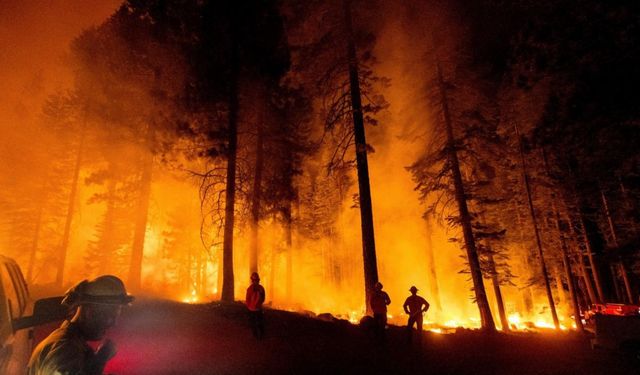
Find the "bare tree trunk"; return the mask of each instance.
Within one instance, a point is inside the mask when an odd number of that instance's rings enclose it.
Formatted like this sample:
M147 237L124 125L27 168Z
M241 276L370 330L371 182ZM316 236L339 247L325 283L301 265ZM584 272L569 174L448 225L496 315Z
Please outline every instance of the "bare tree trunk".
M292 219L291 208L292 204L288 200L287 205L283 211L283 215L285 227L285 234L286 258L285 291L287 303L291 303L292 299L292 275L293 271L292 228Z
M570 298L574 312L574 320L578 331L583 333L584 329L582 322L580 312L573 275L571 269L571 265L565 238L560 225L560 216L555 201L555 192L552 196L552 209L555 217L555 225L562 251L562 259L564 268L565 276L567 280ZM549 174L549 170L546 157L543 149L543 153L547 174ZM567 224L571 227L571 222Z
M608 202L605 195L604 191L601 187L599 188L601 195L603 205L607 219L612 240L613 245L617 250L619 247L619 243L612 216L609 209ZM619 261L617 265L619 269L624 285L627 299L630 304L635 303L630 282L626 268L622 261Z
M221 296L223 281L224 268L223 255L223 250L224 249L220 248L217 250L218 254L218 258L217 256L218 261L217 266L218 270L217 279L217 295L221 300Z
M344 11L347 39L348 37L347 49L349 64L349 72L352 113L354 124L354 130L359 191L359 203L361 218L365 288L365 302L367 313L372 313L368 302L373 292L375 283L378 282L378 276L371 196L368 167L367 152L362 105L358 72L358 62L352 26L351 0L343 0Z
M600 194L608 224L611 238L611 244L617 249L619 245L616 232L611 214L608 206L608 202L604 193L603 188L599 187Z
M320 246L321 256L321 262L322 282L323 284L327 284L329 280L328 279L328 259L327 253L326 246L324 242L322 242ZM333 231L329 230L329 237L333 237Z
M111 162L110 164L109 169L109 177L107 181L107 206L104 218L104 225L103 232L99 241L99 246L102 247L101 251L104 256L99 263L98 270L98 274L103 274L110 270L113 262L109 260L115 256L115 248L111 245L115 235L116 196L117 190L116 181L114 175L114 168Z
M598 267L595 261L590 241L586 232L586 228L581 210L578 207L578 221L587 253L587 257L591 268L598 298L597 298L596 302L601 303L605 302L602 286L602 281Z
M38 247L40 232L41 228L42 218L44 207L44 199L42 199L38 207L36 221L33 235L31 245L29 263L27 275L27 280L30 284L34 282L34 277L33 275Z
M221 300L225 302L233 302L235 298L234 291L233 246L233 239L235 215L236 172L237 152L237 138L238 116L239 102L238 83L239 65L237 31L232 21L231 39L230 75L229 78L228 117L227 142L227 174L225 196L225 216L223 246L223 282L222 287ZM238 17L237 10L232 10L234 19Z
M522 260L528 273L531 268L529 260L529 250L525 247L524 242L525 242L523 233L522 228L523 224L518 205L518 203L514 198L514 208L516 215L517 224L518 232L519 237L521 246ZM533 308L533 298L531 289L531 286L527 286L521 289L522 295L523 303L525 307L527 314L531 315Z
M551 276L555 279L556 293L557 297L557 301L559 305L563 305L567 303L567 296L564 287L564 283L562 277L562 271L554 256L551 260ZM544 220L544 232L550 233L556 228L551 226L554 224L558 224L556 222L552 223L551 217L546 217ZM552 205L555 210L555 195L556 194L552 193Z
M442 311L441 306L436 268L434 257L434 250L432 242L432 229L430 220L428 216L425 217L426 231L426 249L427 261L428 279L429 283L432 302L436 310L439 314Z
M270 251L270 260L269 281L269 285L268 283L269 291L270 301L274 301L276 293L275 292L276 267L277 260L276 247L272 245Z
M566 296L562 279L562 276L558 266L553 261L552 266L554 277L556 281L556 286L558 297L558 301L560 305L565 304L567 299Z
M584 255L579 245L576 248L575 252L577 259L577 263L586 288L589 300L589 303L594 303L598 300L595 293L593 284L591 278L588 273L586 269L586 264L584 259ZM564 218L568 224L570 238L574 238L576 242L579 243L579 238L577 238L577 234L575 232L573 223L568 214L565 212ZM565 241L566 244L566 238Z
M153 144L154 130L151 124L147 130L145 145L148 145L143 150L143 155L142 174L140 182L140 191L136 213L136 217L129 275L129 282L127 287L134 291L140 291L141 287L141 274L144 251L144 247L151 191L151 187L153 166L153 155L149 147Z
M250 252L249 256L250 264L250 273L254 272L258 272L258 261L259 243L258 236L260 217L262 183L262 179L264 159L264 147L263 149L264 136L262 122L262 116L259 116L257 133L256 146L255 172L254 176L252 197L251 206L250 237Z
M583 327L580 313L580 309L577 297L574 279L572 274L570 261L568 256L568 252L565 241L561 234L561 239L562 255L565 274L566 275L569 289L569 293L571 300L574 312L574 320L578 331L583 332L585 328Z
M589 302L590 304L595 303L598 301L597 297L593 288L591 278L586 268L586 264L582 255L583 254L579 254L579 272L580 272L586 287L588 296L590 301Z
M621 179L619 177L619 184L623 199L625 208L630 211L634 208L633 207L630 202L629 196L625 187ZM625 276L625 283L627 290L631 290L631 285L628 277L629 271L625 263L621 261L621 265L622 271ZM631 219L631 223L630 227L634 237L638 237L638 229L637 224L635 220ZM638 301L634 298L631 298L630 301L631 304L634 304Z
M504 305L503 297L501 292L500 283L493 256L492 251L490 246L489 246L487 254L491 275L492 282L495 296L498 307L499 314L502 327L502 331L506 332L510 330L509 325Z
M446 128L448 156L455 188L455 196L458 206L465 245L475 296L476 302L478 306L481 319L482 329L490 331L495 331L495 324L492 316L485 289L477 251L471 223L471 216L468 210L467 201L460 169L453 132L453 127L449 113L448 100L446 94L445 83L438 63L437 70L442 109Z
M636 303L636 299L634 298L633 291L629 277L629 271L627 268L626 264L622 261L621 260L618 264L625 288L626 294L628 301L629 304L634 304Z
M524 151L522 140L517 125L514 121L514 127L517 138L518 139L519 151L521 158L521 165L526 193L536 241L540 263L541 272L544 280L546 293L547 294L549 306L556 329L559 329L559 322L550 286L549 279L540 236L538 228L538 225L533 204L528 174L526 166Z
M75 202L77 198L77 191L80 169L82 161L82 155L84 151L84 142L85 136L84 123L81 132L74 168L73 177L71 183L71 189L69 195L65 220L65 225L58 260L58 264L55 283L58 287L62 287L66 260L71 231L71 227L74 214Z

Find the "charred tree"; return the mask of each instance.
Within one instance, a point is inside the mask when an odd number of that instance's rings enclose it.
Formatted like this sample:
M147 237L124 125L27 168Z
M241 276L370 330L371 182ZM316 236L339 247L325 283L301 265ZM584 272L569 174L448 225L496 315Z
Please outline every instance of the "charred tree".
M221 300L227 302L234 302L233 244L235 195L236 191L236 170L237 148L238 108L239 107L238 88L238 50L237 41L232 40L231 51L229 86L228 107L227 150L227 164L225 198L225 212L223 246L223 279L221 296ZM232 35L236 33L232 31Z
M34 281L34 271L38 246L40 235L42 223L42 219L44 207L44 202L41 202L37 210L35 226L34 231L32 237L30 253L28 269L27 274L27 281L31 283Z
M123 247L124 243L119 243L113 240L118 239L119 235L118 230L122 228L121 223L122 218L120 217L121 209L119 199L119 184L115 178L110 178L107 182L106 210L100 227L96 228L102 233L99 233L99 239L95 251L99 255L91 260L98 263L93 272L99 275L107 273L118 267L118 263L120 263L120 257L119 250ZM127 241L131 238L127 236Z
M490 308L484 286L482 273L477 250L473 233L471 217L468 209L466 196L456 148L456 144L453 132L453 126L449 112L446 87L439 64L437 68L438 82L444 121L446 129L448 161L450 164L450 170L453 179L455 191L455 199L457 203L460 217L460 224L462 227L466 251L477 305L480 313L482 328L488 331L495 331L495 325Z
M251 201L250 237L249 262L250 273L258 271L259 235L258 235L260 222L262 183L262 179L264 164L264 131L262 121L263 114L258 114L257 132L255 156L253 187Z
M224 248L220 247L216 250L217 262L217 275L216 294L219 299L221 299L222 286L223 284L224 266L223 257L224 259L223 253L223 249Z
M576 262L578 269L579 275L583 280L587 295L584 300L588 299L587 304L594 303L598 300L596 296L592 280L588 273L584 255L580 243L580 239L574 228L574 223L566 208L562 216L567 224L569 234L568 238L573 240L574 253L576 258ZM565 238L565 244L567 239Z
M534 231L540 264L540 268L544 283L550 309L556 329L559 329L559 322L551 290L548 273L543 251L542 244L539 232L537 219L534 208L530 185L528 172L526 166L525 156L523 142L516 123L514 122L515 133L518 140L521 166L530 215Z
M523 230L522 218L520 212L520 206L517 200L514 199L514 210L516 218L516 224L522 259L522 263L524 264L528 273L531 269L529 255L530 252L528 248L525 244L525 240ZM527 286L522 289L522 297L524 306L527 313L531 314L533 307L533 298L531 288L531 286Z
M587 270L587 266L584 260L584 257L580 249L578 249L579 253L577 254L579 261L579 271L584 283L584 285L587 290L587 294L589 299L589 303L595 303L598 299L594 291L594 287L590 276Z
M378 276L371 196L367 155L367 146L365 136L363 112L360 93L360 85L358 71L358 63L354 36L352 27L351 0L343 0L347 40L347 48L349 71L349 78L352 113L354 128L357 169L359 192L359 202L361 222L366 302L367 312L371 313L368 301L373 293L375 284L378 280Z
M581 206L578 206L577 210L578 220L579 227L581 232L583 241L587 254L588 259L597 293L597 298L596 302L601 303L605 301L602 284L602 278L601 278L598 264L596 261L591 241L587 232L586 226Z
M286 255L285 262L286 260L285 269L285 293L288 304L291 302L293 293L293 260L292 237L293 230L292 229L292 202L289 200L287 206L283 210L282 214L283 216L285 236L285 249Z
M435 262L434 257L434 250L432 240L432 229L430 219L428 215L425 215L426 235L426 248L427 264L428 282L432 300L433 298L433 304L437 312L441 312L441 305L440 298L438 281Z
M616 250L614 251L619 251L619 243L611 212L610 211L608 201L605 194L604 190L600 186L599 188L601 197L604 210L609 228L611 239L612 244ZM619 271L624 284L625 291L627 300L629 304L634 304L634 299L630 282L628 274L628 270L623 261L619 261L615 264ZM615 284L618 281L614 280Z
M568 248L566 243L566 239L562 230L560 223L560 216L554 200L552 206L555 218L556 228L559 237L562 253L562 261L563 263L565 276L567 280L570 298L573 309L575 325L578 331L583 332L584 328L582 322L580 311L580 307L577 296L575 283L572 271Z
M234 301L233 241L237 182L238 137L240 93L243 82L278 82L290 65L288 47L284 41L284 29L276 1L264 1L259 4L225 1L229 15L221 19L217 18L220 14L212 3L210 11L213 18L210 22L228 23L227 32L221 36L226 42L226 55L223 63L225 75L221 77L224 88L224 99L227 105L227 126L224 130L225 138L224 155L227 161L223 244L223 282L221 299L226 302ZM216 90L219 83L213 80L211 89ZM216 59L216 54L207 53L208 58ZM206 74L218 74L207 70ZM215 30L217 25L210 25Z
M112 266L116 263L118 243L117 238L117 212L118 207L117 186L117 181L111 177L106 182L106 210L102 221L97 228L97 239L95 243L90 245L90 249L85 259L88 264L88 270L94 274L104 274L110 271ZM112 171L112 165L110 165L110 171Z
M81 130L80 138L77 152L74 164L73 176L71 182L71 189L69 193L68 203L66 212L64 230L58 258L58 262L56 278L55 282L58 287L62 287L66 260L71 231L71 226L73 219L74 209L77 198L77 194L79 175L82 159L82 155L84 151L85 132L84 127Z
M273 301L276 294L275 291L276 269L277 261L277 257L276 246L272 245L270 249L270 266L269 273L268 286L270 290L270 300Z
M558 266L555 261L553 262L552 263L552 268L553 272L552 273L555 279L556 288L558 300L558 303L561 305L566 303L566 293L565 293L563 281L561 272Z
M508 321L504 305L498 274L495 263L491 247L489 246L487 250L487 255L493 288L496 299L496 303L498 307L502 330L506 332L510 330Z
M150 198L151 196L151 188L153 168L153 155L149 147L152 143L154 131L153 126L149 125L147 129L146 142L143 144L147 147L142 147L142 172L139 183L140 188L137 206L133 240L132 249L129 272L128 287L135 291L141 290L141 274L144 251L145 238L147 225Z
M555 229L557 233L562 253L562 260L565 276L568 285L569 295L573 309L576 328L579 332L584 332L584 328L582 324L582 320L576 290L567 243L561 223L559 210L556 203L556 194L554 190L551 194L552 212L554 217ZM549 162L544 148L542 148L542 155L546 176L551 177ZM570 228L571 224L569 221L568 225Z
M506 332L509 331L509 321L507 318L507 314L504 307L504 301L502 298L502 292L500 289L500 282L498 279L498 273L496 269L495 263L493 259L493 255L489 254L489 261L491 265L492 271L491 278L491 282L493 285L493 291L496 296L496 303L498 306L498 313L500 316L500 323L502 326L502 330Z
M597 255L594 250L593 240L589 234L585 217L585 204L577 186L577 177L572 168L567 164L567 170L571 181L568 187L568 193L575 209L579 240L583 243L593 279L593 283L595 287L593 303L603 303L606 301L600 268L596 258ZM586 269L586 264L584 268L585 274L585 280L589 279L589 274Z

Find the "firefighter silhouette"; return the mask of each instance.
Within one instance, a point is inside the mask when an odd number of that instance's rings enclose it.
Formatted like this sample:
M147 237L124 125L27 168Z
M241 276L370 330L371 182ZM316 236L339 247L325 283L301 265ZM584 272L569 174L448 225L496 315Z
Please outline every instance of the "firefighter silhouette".
M389 295L383 291L383 285L379 282L377 282L374 287L375 288L371 296L369 301L374 320L374 333L377 340L381 342L385 342L385 330L387 322L387 307L391 302Z
M403 308L406 314L409 315L407 326L407 340L411 343L413 334L413 326L415 323L418 333L419 340L422 338L423 314L428 311L430 304L422 297L417 295L418 289L413 285L409 290L412 295L407 298L403 304Z

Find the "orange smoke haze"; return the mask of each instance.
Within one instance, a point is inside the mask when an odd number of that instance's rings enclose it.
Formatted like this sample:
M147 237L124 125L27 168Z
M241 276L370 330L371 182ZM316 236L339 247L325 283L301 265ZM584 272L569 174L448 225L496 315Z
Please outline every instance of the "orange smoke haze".
M426 321L449 325L479 326L478 312L472 300L471 284L467 274L458 273L465 268L461 250L447 239L457 235L432 221L430 233L422 216L425 209L420 202L410 174L405 168L415 161L426 143L427 129L434 126L423 88L430 83L424 57L429 51L428 38L423 31L402 26L407 24L422 25L416 20L407 23L405 17L418 17L429 9L410 14L401 7L391 7L385 22L382 26L375 50L379 63L375 68L377 74L391 79L391 86L383 92L391 107L380 117L380 126L368 129L367 139L376 150L369 157L379 277L392 300L389 312L392 322L404 323L402 304L413 284L432 305ZM60 140L39 133L43 103L49 94L71 88L73 76L67 65L69 43L85 29L102 22L118 7L119 1L56 0L52 1L0 1L0 79L5 87L0 93L0 182L14 190L22 191L35 201L42 199L35 174L43 172L40 166L44 159L34 154L34 148L55 147ZM144 293L191 302L203 302L218 298L220 290L221 240L210 227L201 238L202 217L196 180L183 170L203 167L192 161L183 161L182 169L170 168L156 160L154 164L142 270L142 289ZM344 197L335 227L337 232L315 241L293 234L293 289L288 299L285 281L285 235L282 226L268 219L261 223L259 263L262 282L267 289L267 299L274 307L330 313L355 321L365 313L359 210L352 208L351 198L357 191L355 184ZM84 183L96 166L88 161L82 164L63 287L67 287L82 278L96 276L86 267L88 248L95 245L97 232L107 209L105 202L93 202L92 197L105 192L106 187ZM61 223L45 224L50 232L42 232L33 240L25 239L18 250L8 222L1 222L0 252L15 257L37 290L54 283L55 250L60 243ZM527 273L515 270L517 286L504 288L507 311L513 324L528 321L549 322L542 295L534 295L534 315L525 314L522 299ZM235 296L241 298L249 282L248 250L248 228L237 227L234 246ZM127 261L131 247L127 245L116 249L120 257L112 262L106 271L128 279ZM124 161L146 151L133 144L113 147L113 152ZM432 251L441 307L437 305L433 282L430 278L428 251ZM43 212L63 211L64 207L51 206ZM494 298L489 291L493 313L497 314ZM37 249L34 261L29 255L31 246ZM317 167L317 161L308 161L307 167ZM37 207L27 213L35 219ZM36 230L30 226L25 230L30 233ZM300 178L309 178L308 170Z
M58 88L69 87L73 76L66 66L65 58L70 42L84 29L98 24L106 19L116 8L120 2L115 0L101 0L88 2L81 0L37 0L29 1L1 0L0 5L0 79L3 83L3 89L0 93L0 104L3 115L0 119L3 130L11 121L31 119L39 113L39 107L46 94Z

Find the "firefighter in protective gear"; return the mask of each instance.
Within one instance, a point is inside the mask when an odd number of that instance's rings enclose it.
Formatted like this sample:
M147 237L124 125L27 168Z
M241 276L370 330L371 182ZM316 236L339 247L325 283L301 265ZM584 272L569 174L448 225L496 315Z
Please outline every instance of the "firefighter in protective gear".
M409 291L413 294L404 301L403 308L406 314L409 315L407 326L407 340L411 343L413 334L413 326L415 322L420 340L422 336L423 317L423 313L427 312L430 306L428 302L422 297L417 295L418 289L414 286L412 286Z
M265 288L259 283L260 279L257 272L253 272L250 278L251 280L251 285L247 288L245 301L249 314L249 321L254 337L259 340L263 339L264 333L264 315L262 306L265 300Z
M103 340L107 330L115 324L123 305L129 305L135 298L127 294L124 284L119 278L109 275L104 275L91 280L84 280L67 291L62 303L70 308L77 308L73 317L67 320L36 347L29 362L28 375L98 375L102 373L106 364L116 353L115 343L107 339L95 352L86 342Z
M373 313L374 323L374 332L377 340L381 342L385 342L385 330L387 322L387 307L391 302L389 295L382 290L383 286L380 282L376 282L374 289L369 301L371 309Z

